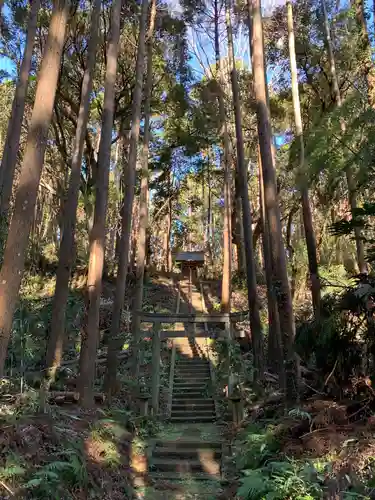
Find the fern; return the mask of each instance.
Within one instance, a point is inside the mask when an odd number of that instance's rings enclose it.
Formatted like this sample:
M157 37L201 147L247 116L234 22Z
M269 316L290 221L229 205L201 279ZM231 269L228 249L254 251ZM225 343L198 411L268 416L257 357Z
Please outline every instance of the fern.
M293 418L298 418L302 420L306 420L305 419L309 420L310 424L312 421L312 417L309 413L298 408L297 408L290 410L288 413L289 416Z
M17 464L12 464L7 466L7 465L1 468L0 469L0 478L5 480L8 479L13 478L17 476L21 476L25 474L26 469Z
M241 454L239 458L239 466L243 469L256 469L263 465L268 460L272 459L275 453L279 451L279 444L274 434L273 429L271 426L269 428L261 430L255 426L250 426L247 430L248 434L244 443L242 443L241 450Z
M242 472L247 476L241 480L241 485L237 492L239 497L248 500L257 500L262 498L264 494L269 492L270 486L269 481L262 471L260 469L256 470L246 470Z
M0 479L5 480L14 479L12 478L20 477L24 475L26 471L22 458L18 454L9 453L5 463L3 467L0 467Z
M241 481L241 485L237 492L239 497L244 500L312 500L321 498L323 493L321 479L314 467L312 463L288 462L284 461L282 462L269 462L264 467L252 470L246 470L242 471L245 476Z
M45 465L35 472L25 485L26 491L32 491L35 496L42 498L55 498L60 500L67 497L61 494L67 487L84 486L87 484L87 471L82 457L77 450L69 449L58 454L59 459Z

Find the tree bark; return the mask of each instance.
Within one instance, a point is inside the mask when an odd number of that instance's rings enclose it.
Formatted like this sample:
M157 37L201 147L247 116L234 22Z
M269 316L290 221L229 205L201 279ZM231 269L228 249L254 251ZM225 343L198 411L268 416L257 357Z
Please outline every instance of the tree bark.
M19 75L12 106L12 111L7 130L7 134L0 169L0 219L6 219L12 193L12 189L20 142L21 132L30 71L39 10L40 6L40 0L32 0L30 3L30 11L24 52Z
M211 173L211 164L210 157L208 157L207 177L208 189L208 197L207 220L207 248L209 259L209 263L212 270L214 264L213 259L213 226L212 203L212 196Z
M142 310L144 277L145 269L148 220L148 195L149 187L148 182L149 174L148 165L150 130L151 96L153 77L152 57L153 55L153 36L156 14L156 0L152 0L151 8L150 23L147 35L147 78L144 90L144 135L140 161L142 170L141 177L141 182L140 205L139 209L140 213L139 232L137 246L136 277L136 285L133 306L134 311ZM139 316L133 314L132 321L132 330L134 337L134 349L133 358L135 367L134 372L136 380L138 380L139 374L139 346L140 320Z
M367 85L367 93L368 103L373 109L375 106L375 70L372 58L372 52L370 40L367 28L364 0L351 0L351 3L355 10L357 24L360 31L362 45L360 48L364 51L365 59L364 75Z
M215 48L216 70L216 80L218 97L220 127L219 134L221 138L223 151L222 157L224 169L224 207L223 242L223 268L221 302L221 310L225 313L229 313L231 308L231 282L232 252L231 229L231 199L230 144L229 140L223 92L224 92L224 78L221 58L220 54L219 33L219 11L218 0L215 0L214 5L215 29Z
M33 221L35 208L50 124L51 122L58 77L65 36L65 31L68 19L69 1L65 0L55 0L49 31L39 74L34 105L30 125L24 159L22 166L13 215L9 230L0 277L0 378L3 372L14 312L17 305L19 290L23 274L29 234Z
M342 108L342 100L337 75L332 41L330 31L330 27L327 13L325 0L322 0L322 6L324 22L324 28L329 62L333 88L336 99L336 104L338 108ZM354 231L355 237L357 256L357 260L360 273L366 273L368 272L361 229L357 226ZM356 188L356 183L352 172L348 166L345 171L348 190L348 198L351 209L352 219L358 206ZM340 124L342 133L345 134L346 130L346 126L345 122L341 117Z
M245 159L242 127L241 106L238 78L235 62L231 16L232 7L231 0L227 0L226 9L226 17L228 41L228 52L230 63L233 103L235 118L235 123L237 154L237 163L238 185L242 203L242 211L244 240L246 261L246 270L250 324L251 328L255 370L254 379L257 383L261 383L264 379L264 363L263 340L263 334L260 316L259 300L257 291L256 272L253 243L252 219L250 202L248 191L247 166Z
M120 33L120 23L122 0L115 0L112 6L111 33L107 49L106 76L100 145L98 159L98 168L95 207L94 221L90 236L90 252L87 285L87 324L85 329L82 333L82 338L80 358L80 377L79 382L81 402L84 407L91 407L93 403L93 392L95 373L95 362L99 338L99 315L105 243L105 232L111 148L115 102L115 89Z
M131 133L128 165L124 172L125 184L125 196L122 214L122 224L118 268L110 334L108 353L106 387L110 393L116 380L117 362L117 352L121 349L122 343L122 336L120 333L120 323L126 285L126 280L128 268L131 222L135 183L138 141L139 137L142 94L142 89L145 55L145 40L148 6L148 0L142 0L139 26L139 33L135 79L136 81L133 97Z
M171 273L172 267L172 259L171 242L172 224L173 220L172 193L172 171L170 171L169 176L169 196L168 201L167 236L167 255L166 259L167 271Z
M56 285L52 309L52 318L46 358L46 365L49 379L53 380L57 368L61 363L65 330L66 308L69 291L69 283L74 257L74 245L76 218L81 177L81 168L85 137L88 123L91 93L96 60L96 52L98 41L98 33L101 4L101 0L95 0L92 11L90 37L87 55L87 64L81 90L81 99L77 123L68 191L67 196L62 212L62 236L59 251L59 260L56 281Z
M240 276L244 277L246 274L246 260L244 240L244 233L242 211L242 203L239 177L238 168L238 157L237 160L236 172L235 181L235 194L233 206L232 223L233 233L232 242L235 243L236 249L236 258L237 270Z
M273 281L273 268L271 247L269 231L269 226L267 222L266 210L264 200L264 188L260 150L258 144L258 161L259 183L259 194L260 216L262 228L262 242L264 263L267 291L268 319L268 349L267 354L268 366L276 372L279 376L279 384L281 388L285 388L285 374L283 354L282 336L279 317L277 299Z
M292 4L290 0L286 0L287 14L290 64L291 68L291 77L292 95L295 121L296 137L299 144L299 169L298 182L301 194L303 219L304 223L305 235L311 284L311 288L312 300L315 317L318 318L320 310L320 284L314 227L307 184L305 158L305 154L302 119L299 94L294 32Z
M271 127L268 106L264 58L263 30L260 0L248 0L250 26L252 31L250 39L253 62L254 89L257 113L258 131L264 189L264 198L267 221L269 225L270 243L273 265L273 283L277 292L280 327L283 334L284 358L286 370L286 398L287 404L293 404L298 398L298 377L297 362L294 350L295 327L293 309L287 270L285 250L283 242L280 212L276 183L274 160L272 152L272 144Z

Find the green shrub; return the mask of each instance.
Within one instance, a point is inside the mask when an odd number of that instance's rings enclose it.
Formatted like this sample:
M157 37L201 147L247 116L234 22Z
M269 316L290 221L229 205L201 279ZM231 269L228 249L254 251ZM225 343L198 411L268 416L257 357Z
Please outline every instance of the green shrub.
M66 489L77 487L82 488L86 488L87 484L87 471L85 461L82 455L78 450L72 449L67 449L56 455L56 460L50 462L44 465L31 475L31 477L24 486L25 490L34 498L39 499L44 499L48 498L58 500L74 498Z
M291 461L285 461L281 462L269 462L263 467L257 469L243 470L245 476L241 481L241 485L237 493L242 500L312 500L322 498L323 493L324 471L320 471L310 462L302 463Z

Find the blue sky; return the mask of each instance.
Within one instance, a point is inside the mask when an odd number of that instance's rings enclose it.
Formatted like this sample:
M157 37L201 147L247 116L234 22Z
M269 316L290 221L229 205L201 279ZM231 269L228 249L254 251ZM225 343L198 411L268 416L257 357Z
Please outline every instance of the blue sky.
M235 45L236 57L243 60L245 65L250 65L250 57L248 45L248 39L245 26L242 30L239 30L237 35L235 38ZM0 56L0 69L9 73L13 76L15 76L15 65L7 58ZM211 40L204 41L201 36L201 41L203 41L203 48L206 53L202 58L207 62L206 55L208 56L208 59L211 64L214 62L214 54ZM268 13L278 6L283 4L285 0L267 0L263 2L263 10ZM197 77L202 76L202 68L198 60L191 51L191 66L196 72ZM366 4L367 10L370 14L368 22L368 27L372 35L374 23L372 3L368 0L366 0ZM172 13L177 14L181 12L179 0L170 0L170 9ZM3 15L7 18L9 15L9 8L5 3L3 10ZM222 47L222 55L226 54L226 48L223 42ZM190 31L190 44L194 43L192 34ZM342 0L341 6L344 6L347 2L347 0Z
M1 56L0 57L0 70L5 71L13 76L15 76L15 65L8 58ZM9 18L9 12L10 12L8 7L5 2L2 12L2 14L5 18Z

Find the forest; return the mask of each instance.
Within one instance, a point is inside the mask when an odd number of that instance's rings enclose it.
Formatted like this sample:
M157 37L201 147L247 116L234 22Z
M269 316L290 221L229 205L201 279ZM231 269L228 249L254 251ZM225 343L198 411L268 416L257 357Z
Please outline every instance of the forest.
M375 199L375 143L375 5L363 0L290 0L272 2L257 0L0 0L0 156L0 499L276 500L375 499Z

